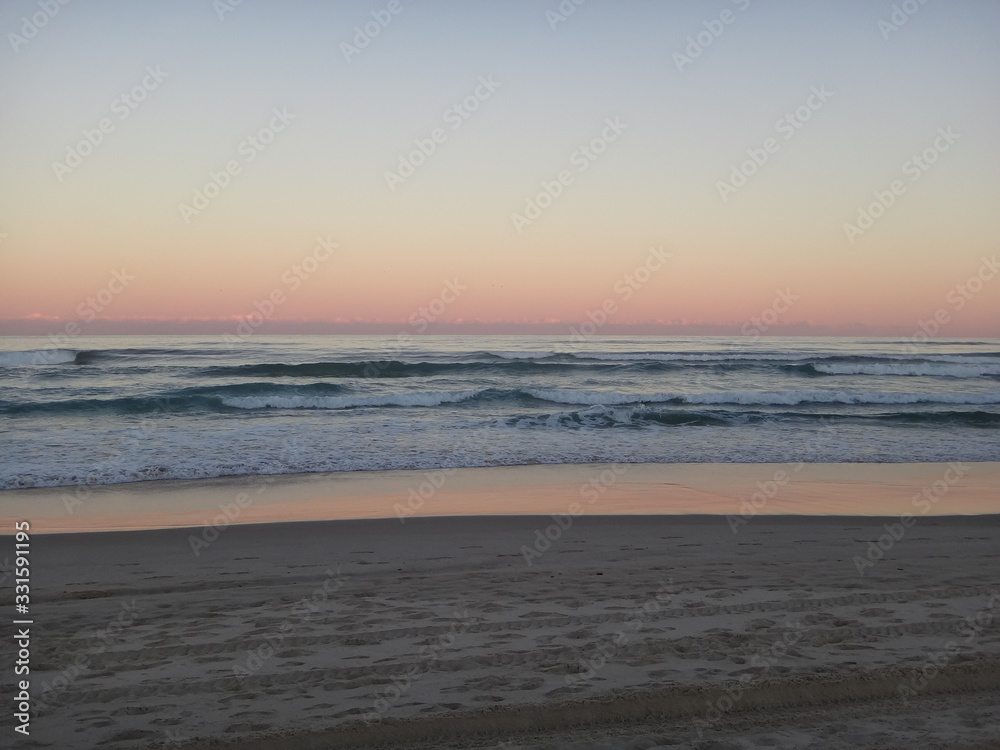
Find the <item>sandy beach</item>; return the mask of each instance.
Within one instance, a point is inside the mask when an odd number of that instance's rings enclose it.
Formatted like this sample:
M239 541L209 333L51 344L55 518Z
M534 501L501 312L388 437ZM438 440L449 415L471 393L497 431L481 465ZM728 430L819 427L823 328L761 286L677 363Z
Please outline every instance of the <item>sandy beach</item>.
M759 515L979 515L999 512L1000 462L958 463L805 463L771 464L661 463L565 464L398 471L366 471L140 482L2 491L1 526L9 529L17 519L31 518L33 533L199 527L212 532L235 524L373 518L407 519L420 516L573 514L582 515L728 514L737 529Z
M994 747L1000 740L1000 592L996 580L998 515L787 516L777 504L737 525L721 515L568 515L559 493L542 515L383 518L267 524L230 524L202 548L190 542L203 528L32 535L32 733L22 747L192 748L465 747L485 748L826 747ZM878 509L889 469L859 467L850 496ZM972 502L974 484L961 482L940 502ZM547 496L532 476L510 470L523 481L522 498ZM919 486L944 466L914 466L909 479ZM742 467L749 488L775 467ZM789 481L771 501L794 504L797 486ZM996 465L976 465L968 476L995 477ZM734 467L720 467L717 482L733 480Z
M1000 150L1000 0L848 2L658 1L435 2L431 0L122 2L7 0L0 7L9 52L0 75L0 512L0 750L1000 750Z

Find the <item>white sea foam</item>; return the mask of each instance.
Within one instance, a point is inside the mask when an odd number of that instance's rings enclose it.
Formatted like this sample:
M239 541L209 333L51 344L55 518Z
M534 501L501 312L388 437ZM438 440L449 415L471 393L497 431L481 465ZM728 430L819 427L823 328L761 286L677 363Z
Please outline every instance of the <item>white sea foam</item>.
M584 361L589 360L610 361L692 362L768 361L784 361L791 362L803 360L802 355L759 352L666 353L650 352L588 352L586 353L572 353L575 358Z
M664 402L678 398L678 394L629 394L607 391L580 391L561 389L543 389L529 388L524 391L534 397L539 399L556 403L576 405L590 405L594 406L632 404L646 402Z
M572 343L565 337L427 339L422 350L406 353L411 365L428 361L433 367L379 371L376 379L352 364L401 357L395 337L260 339L229 351L212 338L153 337L108 340L83 337L57 350L45 337L9 341L0 354L0 430L7 439L0 454L0 489L233 475L579 462L997 461L1000 457L1000 384L990 375L1000 370L1000 341L915 348L888 342L775 339L753 346L735 339L676 341L614 338ZM276 364L339 362L327 373ZM450 367L467 362L502 362L488 351L508 361L500 367ZM560 362L555 368L509 365L517 361ZM832 439L818 444L816 437L822 419ZM810 365L825 376L805 378Z
M486 354L509 360L530 360L546 358L554 355L556 352L548 351L521 352L511 351L490 351Z
M482 392L478 390L468 390L449 392L411 392L361 396L280 396L276 395L258 396L223 397L222 401L226 406L243 409L341 409L363 407L399 406L404 407L432 407L447 403L456 403L472 398Z
M41 366L70 363L74 362L77 355L76 350L62 349L38 349L23 351L0 351L0 366L13 366L36 365Z
M790 353L758 351L735 351L729 352L685 353L633 352L602 352L570 353L579 361L664 362L725 364L735 362L772 362L801 363L818 360L821 364L813 364L818 369L822 367L879 367L881 363L825 363L821 361L842 356L834 353L826 354ZM950 364L958 366L973 365L997 366L996 357L947 355L948 354L920 356L923 362ZM889 360L884 366L909 366L914 358L911 354L881 354L860 355L879 360Z
M613 405L674 402L697 405L793 405L806 403L827 404L884 404L888 405L921 404L952 404L983 405L1000 403L1000 393L909 393L841 391L735 391L690 394L676 393L636 393L632 394L600 391L580 391L553 389L527 389L528 393L537 398L558 403L578 405Z
M782 391L768 392L754 391L707 393L682 396L683 403L696 404L782 405L793 405L806 403L827 404L868 404L891 405L920 404L982 405L1000 403L1000 393L922 393L831 391Z
M875 363L868 364L858 363L813 364L815 371L833 375L915 376L970 378L991 375L1000 375L1000 364L955 364L947 363L897 364Z

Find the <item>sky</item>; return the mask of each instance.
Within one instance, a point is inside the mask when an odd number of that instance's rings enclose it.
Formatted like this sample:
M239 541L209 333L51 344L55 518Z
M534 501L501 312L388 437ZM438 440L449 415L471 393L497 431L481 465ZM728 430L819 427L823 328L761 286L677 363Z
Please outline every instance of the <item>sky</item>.
M243 322L266 331L568 332L591 320L607 331L898 335L932 327L946 336L1000 336L1000 128L1000 4L992 0L861 1L745 0L674 2L643 0L385 0L327 3L298 0L133 0L10 0L0 13L0 334L48 333L75 322L83 332L223 332Z

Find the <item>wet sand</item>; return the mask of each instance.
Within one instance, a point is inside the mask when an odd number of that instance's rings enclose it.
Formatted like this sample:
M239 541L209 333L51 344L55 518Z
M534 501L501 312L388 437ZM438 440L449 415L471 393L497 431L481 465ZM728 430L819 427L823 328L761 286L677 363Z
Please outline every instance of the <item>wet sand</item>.
M143 482L117 485L0 491L0 528L11 528L15 520L31 519L33 533L142 529L365 518L404 519L419 516L565 514L591 515L712 514L739 516L734 525L759 515L960 515L1000 513L1000 463L994 462L954 464L616 464L545 465L417 471L357 472Z

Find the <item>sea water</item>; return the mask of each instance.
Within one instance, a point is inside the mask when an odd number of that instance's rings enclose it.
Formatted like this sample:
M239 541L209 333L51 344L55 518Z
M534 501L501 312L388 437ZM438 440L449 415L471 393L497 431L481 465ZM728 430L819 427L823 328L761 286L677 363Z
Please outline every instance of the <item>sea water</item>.
M69 348L53 348L41 337L0 337L0 489L258 474L592 462L903 462L1000 460L1000 340L933 340L919 345L903 339L571 336L387 336L253 336L249 337L165 336L78 337Z

